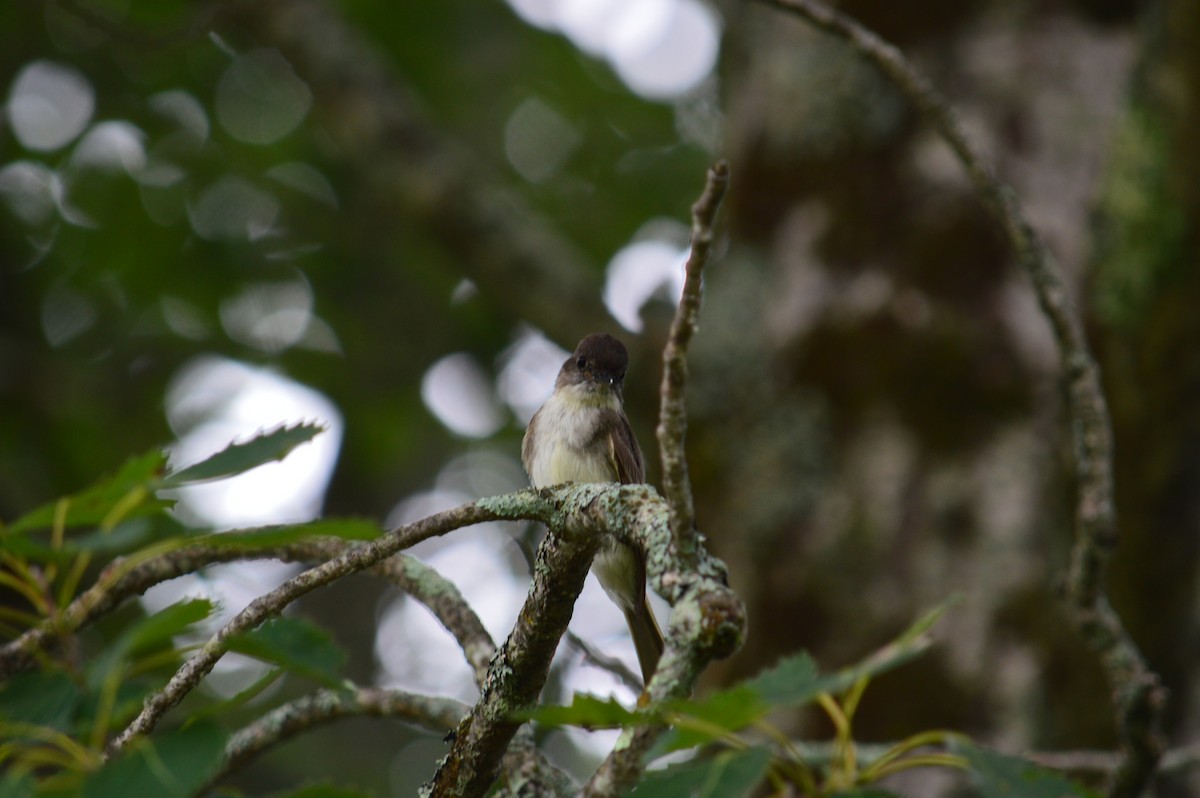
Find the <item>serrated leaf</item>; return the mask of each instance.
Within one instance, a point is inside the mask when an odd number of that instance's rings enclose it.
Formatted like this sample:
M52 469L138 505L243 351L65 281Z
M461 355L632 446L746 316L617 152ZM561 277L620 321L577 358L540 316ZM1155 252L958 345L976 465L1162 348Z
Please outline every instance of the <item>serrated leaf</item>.
M19 518L8 526L8 534L17 534L37 529L49 528L54 524L60 502L67 502L64 520L66 528L103 523L118 508L122 511L119 520L146 514L171 506L171 502L156 498L153 492L166 466L166 456L159 450L154 450L127 461L116 474L102 479L80 492L43 505Z
M168 475L163 482L163 487L177 487L185 484L220 479L238 475L270 462L282 460L299 445L310 441L326 428L321 425L304 422L289 426L283 426L257 435L248 441L231 444L223 450L200 462Z
M243 547L250 548L288 545L303 540L322 537L333 537L345 540L355 541L376 539L384 533L377 522L359 519L324 519L302 524L273 526L224 532L207 535L194 539L194 543L215 548L226 547Z
M245 634L229 639L230 650L250 656L316 680L334 689L341 687L338 674L346 659L345 653L324 630L300 618L276 618Z
M638 712L630 711L612 697L604 698L589 694L575 694L571 704L566 706L558 705L542 706L525 713L520 713L523 718L536 721L546 726L575 726L589 730L619 728L649 722L649 717Z
M1100 798L1097 794L1077 784L1061 774L1043 768L1027 760L1002 754L961 741L954 741L949 748L966 759L973 780L979 788L983 798L1011 798L1016 795L1025 798Z
M787 707L801 705L811 700L818 693L825 689L822 679L818 675L817 664L806 651L799 654L781 659L773 666L741 684L742 688L751 690L761 701L765 702L771 707Z
M186 798L192 795L215 773L222 763L226 736L217 725L201 722L186 728L142 741L88 779L83 790L83 798L128 798L132 796L154 796L158 798Z
M81 700L80 690L68 675L60 671L45 670L21 673L6 681L0 689L0 721L49 727L63 732L69 729Z
M695 760L672 766L660 771L649 771L632 795L636 798L737 798L748 795L763 781L771 760L771 751L766 748L751 748L740 751L724 751L709 759Z

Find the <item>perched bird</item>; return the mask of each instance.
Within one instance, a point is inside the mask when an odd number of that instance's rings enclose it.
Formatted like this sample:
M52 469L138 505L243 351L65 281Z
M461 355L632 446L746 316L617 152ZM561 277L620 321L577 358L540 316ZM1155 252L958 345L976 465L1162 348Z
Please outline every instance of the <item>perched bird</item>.
M628 361L627 349L619 340L608 334L592 334L584 338L559 370L553 393L530 420L522 445L522 462L534 488L569 482L597 482L642 483L646 474L643 457L624 410L622 392ZM599 549L591 568L611 600L623 611L635 646L644 681L649 683L663 650L663 638L645 594L646 569L644 552L611 539Z

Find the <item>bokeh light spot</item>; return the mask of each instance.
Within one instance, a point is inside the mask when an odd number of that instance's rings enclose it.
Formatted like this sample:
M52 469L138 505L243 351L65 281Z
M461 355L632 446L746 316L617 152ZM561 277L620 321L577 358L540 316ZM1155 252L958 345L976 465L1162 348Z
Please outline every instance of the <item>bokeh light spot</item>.
M616 253L608 265L604 293L604 301L609 310L621 325L632 332L640 332L643 326L641 311L645 304L658 296L674 304L682 292L687 248L676 241L686 235L686 228L674 222L664 220L651 223L644 228L657 230L651 237L644 237L631 243Z
M716 13L698 0L509 0L510 5L526 21L541 28L561 31L583 52L605 59L631 90L649 99L668 100L685 94L703 81L711 72L716 62L720 41L720 25Z
M526 424L552 391L557 374L563 363L570 353L550 341L538 329L524 328L518 335L516 341L500 355L501 368L497 383L498 392L503 401L509 405L521 423Z
M187 363L176 375L168 388L166 403L167 419L179 440L170 447L173 468L183 468L226 447L231 441L248 439L260 431L303 420L324 424L327 430L280 461L267 464L233 478L179 488L177 511L189 520L220 528L250 525L303 522L318 517L341 443L343 422L335 405L324 394L270 370L215 356L204 356Z
M517 107L506 122L504 130L504 144L506 156L513 167L522 177L533 183L540 183L555 175L578 146L582 137L564 117L538 97L528 97Z
M259 283L251 286L236 296L221 302L219 314L224 329L234 340L272 354L278 353L294 345L302 339L313 317L314 298L311 287L305 279L273 283Z
M195 202L188 206L188 214L193 230L202 238L215 241L235 241L258 240L270 230L280 212L280 205L273 196L238 176L225 176L204 190Z
M55 212L62 192L61 181L57 173L43 165L28 161L16 161L0 169L0 197L14 215L27 225L36 226L44 224L51 219Z
M67 66L44 60L38 60L29 64L19 72L12 86L6 111L15 137L27 149L46 152L59 149L73 140L86 128L93 114L95 102L94 91L89 81L79 71Z
M284 137L300 124L312 104L312 95L306 84L297 76L285 58L273 49L260 49L237 57L224 73L217 86L215 105L219 122L233 137L247 143L263 145L270 144Z
M137 175L145 167L147 160L144 144L145 132L127 121L113 120L99 123L93 126L76 145L71 157L71 165L77 168L89 168L109 172L123 172L130 175Z
M443 357L431 366L422 378L421 396L428 409L451 431L469 437L486 437L499 430L504 420L493 394L490 379L473 357L466 353L456 353Z

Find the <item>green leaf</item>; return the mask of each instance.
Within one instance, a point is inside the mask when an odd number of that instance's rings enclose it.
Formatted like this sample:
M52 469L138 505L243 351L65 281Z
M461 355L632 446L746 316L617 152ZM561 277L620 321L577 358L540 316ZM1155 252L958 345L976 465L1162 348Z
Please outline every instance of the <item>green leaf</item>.
M668 708L680 716L673 724L673 729L656 747L656 752L663 753L712 742L755 723L773 709L799 707L812 701L821 693L842 694L861 679L875 677L916 657L931 645L927 632L950 604L946 602L923 616L892 642L857 664L826 675L819 675L814 660L806 653L784 658L771 668L740 684L701 699L671 703Z
M902 798L904 797L890 791L871 787L865 788L857 788L847 791L839 792L831 794L828 798Z
M191 531L166 513L146 515L123 521L110 530L100 529L66 537L57 549L52 546L48 536L11 535L3 543L6 550L32 561L66 565L83 553L103 556L108 559L143 548L172 537L182 537Z
M298 541L321 537L332 537L352 541L377 539L384 532L377 522L360 519L326 519L302 524L273 526L209 534L195 539L195 543L216 548L225 547L242 547L251 548L287 545Z
M201 718L214 718L240 708L261 694L280 679L286 671L278 668L273 668L246 688L225 700L210 704L193 712L188 721Z
M269 462L282 460L299 445L310 441L326 428L321 425L304 422L291 426L283 426L257 435L249 441L231 444L225 449L198 463L168 475L163 482L163 487L176 487L188 483L220 479L244 473Z
M605 699L589 694L575 694L571 704L567 706L554 705L538 707L525 713L517 713L525 719L534 720L546 726L577 726L589 730L598 729L619 728L649 722L649 716L629 710L611 697Z
M752 748L741 751L724 751L711 758L690 761L658 771L649 771L633 793L634 798L737 798L748 795L763 781L771 760L771 751L766 748Z
M22 773L11 772L4 775L3 779L0 779L0 798L26 798L35 794L35 783L30 775Z
M951 750L961 755L966 759L973 778L984 798L1073 798L1098 798L1097 794L1084 788L1058 773L1043 768L1029 761L975 746L965 741L953 741L950 746Z
M220 728L210 723L197 723L186 728L142 741L88 779L83 792L84 798L129 798L133 796L154 796L158 798L186 798L194 794L215 773L222 763L226 736Z
M173 638L186 631L188 627L210 617L215 605L209 600L201 598L183 600L137 622L124 633L115 646L124 648L132 656L159 649L165 645L173 645Z
M60 671L45 670L18 674L7 681L0 689L0 720L12 723L21 723L49 727L66 732L70 727L81 699L80 691L68 675Z
M670 734L663 741L660 753L688 748L717 740L760 719L770 710L770 705L745 684L717 692L697 701L676 703L671 706L679 715Z
M345 653L326 631L302 619L296 618L274 618L248 633L231 638L229 642L230 650L276 665L316 680L335 689L341 686L338 674L346 659Z
M154 491L165 468L166 458L162 451L154 450L127 461L115 475L104 478L78 493L43 505L19 518L8 527L8 534L15 534L53 526L60 502L66 502L65 527L71 527L100 524L107 520L111 521L148 514L169 506L171 502L155 498Z
M742 683L739 689L749 689L762 701L767 703L770 707L787 707L798 706L808 702L818 693L826 689L824 680L819 677L816 663L806 651L799 654L784 658L771 668Z
M131 657L174 645L174 637L186 631L188 627L206 618L212 613L214 606L210 600L197 598L184 600L169 606L154 614L140 619L124 630L119 637L88 664L87 670L89 685L99 688L112 673L114 668L121 668L126 660Z

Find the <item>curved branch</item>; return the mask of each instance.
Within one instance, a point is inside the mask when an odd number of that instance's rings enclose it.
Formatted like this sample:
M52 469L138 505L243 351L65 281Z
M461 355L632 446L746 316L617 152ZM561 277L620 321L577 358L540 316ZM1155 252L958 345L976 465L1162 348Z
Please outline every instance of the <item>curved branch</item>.
M698 565L688 564L675 547L670 532L670 511L665 501L648 485L574 484L539 490L536 495L560 508L547 521L551 531L539 552L534 584L513 632L492 663L483 697L460 727L453 747L431 785L431 795L481 796L495 774L496 763L519 726L511 713L530 707L540 693L553 651L571 613L562 609L564 596L577 594L595 548L607 533L648 552L647 573L652 585L673 607L666 649L647 691L652 701L689 695L700 673L710 660L730 655L740 644L745 626L744 611L736 596L725 585L725 566L700 550ZM642 758L619 745L600 770L612 796L634 784L641 773ZM508 519L526 518L527 492L480 500L479 504ZM664 729L638 730L646 748Z
M164 688L148 697L141 712L107 747L106 757L120 751L136 738L151 731L162 717L202 680L228 649L230 638L255 628L265 620L279 614L288 604L317 588L349 574L364 570L401 550L428 538L462 527L499 518L496 514L485 509L477 502L439 513L395 530L369 543L351 547L335 558L293 577L274 590L256 599L213 636L200 650L179 669Z
M1117 536L1112 470L1113 447L1110 417L1100 383L1099 369L1089 349L1080 318L1070 302L1059 268L1020 208L1012 190L998 179L988 162L971 144L951 107L925 76L906 60L900 50L850 18L815 0L761 0L769 5L794 13L821 30L844 39L860 54L887 74L926 118L963 165L978 195L1003 227L1019 263L1031 279L1040 306L1052 328L1063 366L1075 454L1077 485L1075 541L1067 581L1068 604L1075 623L1086 643L1098 654L1113 694L1124 757L1110 788L1111 796L1129 798L1140 795L1153 773L1165 746L1160 726L1167 693L1158 675L1150 668L1105 596L1104 579Z
M225 749L225 764L222 770L210 780L210 785L218 782L232 772L240 768L269 748L306 731L342 718L364 716L405 720L435 732L443 732L454 727L468 710L466 705L454 699L423 696L396 690L356 687L351 690L322 689L313 694L282 705L268 712L230 737Z
M399 554L374 566L371 571L385 577L428 608L457 641L473 671L476 684L482 689L490 662L496 650L495 643L477 615L454 584L428 565L408 555Z
M643 686L640 677L619 658L607 655L595 649L585 640L569 630L566 634L567 643L582 655L583 661L609 673L633 693L639 693Z
M107 567L95 584L81 594L57 615L42 622L0 648L0 681L32 665L38 653L44 651L58 639L74 632L117 608L126 600L143 593L152 586L211 565L243 560L276 559L286 562L325 562L343 554L349 545L337 538L320 538L279 546L222 545L219 539L210 544L187 546L143 562L122 572L126 567L120 559ZM496 644L453 584L427 565L405 555L398 555L373 566L369 571L386 578L429 608L447 630L455 637L475 675L476 683L480 685Z
M656 431L662 463L664 495L671 509L671 530L679 551L690 559L696 546L694 531L694 508L685 452L686 414L685 390L688 372L687 351L697 327L702 291L702 272L710 257L715 216L728 186L730 170L723 160L709 167L705 188L692 208L691 251L685 267L685 282L663 353L663 373L660 391L660 417Z

